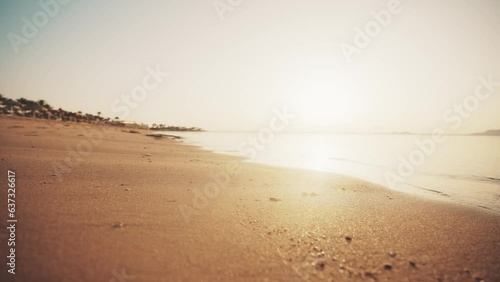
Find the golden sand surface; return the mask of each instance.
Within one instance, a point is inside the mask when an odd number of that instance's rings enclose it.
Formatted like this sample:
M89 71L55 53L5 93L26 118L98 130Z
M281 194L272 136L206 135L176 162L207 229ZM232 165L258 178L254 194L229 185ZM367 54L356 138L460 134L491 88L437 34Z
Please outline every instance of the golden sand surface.
M267 166L243 162L238 158L213 153L166 138L152 138L144 130L134 134L123 128L8 117L0 117L0 166L1 170L0 211L0 281L36 282L115 281L352 281L500 281L500 216L495 213L468 206L426 199L390 190L358 179L327 173ZM8 169L16 173L16 275L7 272L8 239L7 178Z

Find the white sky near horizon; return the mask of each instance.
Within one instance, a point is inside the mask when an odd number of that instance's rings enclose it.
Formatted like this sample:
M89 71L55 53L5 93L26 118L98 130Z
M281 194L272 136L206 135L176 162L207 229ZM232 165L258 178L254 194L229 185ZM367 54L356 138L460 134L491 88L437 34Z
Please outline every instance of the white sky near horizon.
M353 44L356 28L362 29L374 18L370 13L386 9L388 1L285 1L244 0L221 20L214 9L212 0L142 1L73 1L60 7L59 11L28 43L19 45L20 53L15 53L7 36L10 31L21 35L22 17L31 18L34 13L41 10L38 1L0 1L0 93L11 98L45 99L54 107L114 117L118 115L111 110L111 103L143 81L147 66L159 65L160 69L171 74L136 109L132 109L127 119L140 122L201 127L210 130L257 130L268 124L274 109L284 107L298 116L287 130L349 132L429 132L438 127L449 129L451 124L443 122L442 113L475 92L479 76L493 75L494 81L500 81L500 1L418 1L401 0L402 9L380 33L348 63L340 48L342 42ZM448 133L468 133L500 128L500 86L496 92L468 117L458 129Z

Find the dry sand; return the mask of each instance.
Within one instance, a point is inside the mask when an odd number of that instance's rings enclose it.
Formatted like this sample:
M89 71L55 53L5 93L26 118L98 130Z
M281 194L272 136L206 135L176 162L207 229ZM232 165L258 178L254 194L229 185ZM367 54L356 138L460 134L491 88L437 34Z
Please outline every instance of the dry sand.
M393 191L359 180L333 174L271 167L241 162L238 158L211 153L167 139L157 139L140 134L125 133L119 127L102 129L78 124L0 117L0 162L1 166L0 239L0 281L93 281L357 281L500 281L500 215L468 206L425 199ZM6 273L7 168L15 171L17 176L16 275ZM92 153L79 159L67 148L92 149ZM85 136L84 129L88 132L103 132L103 139ZM55 172L53 166L58 163L71 170ZM227 185L224 175L231 173Z

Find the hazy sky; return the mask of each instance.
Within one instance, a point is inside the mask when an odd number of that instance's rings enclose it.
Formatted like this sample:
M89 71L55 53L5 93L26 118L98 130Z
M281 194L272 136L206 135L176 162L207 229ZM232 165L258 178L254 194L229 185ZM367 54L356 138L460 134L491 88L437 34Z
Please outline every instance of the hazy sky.
M356 28L363 30L375 17L372 13L388 9L389 1L241 0L218 0L219 8L232 7L229 11L217 12L212 0L138 1L71 1L60 6L34 36L19 44L17 55L8 34L23 36L24 17L33 22L33 15L43 10L38 1L0 1L0 93L12 98L45 99L54 107L93 113L102 112L104 116L117 116L111 105L123 95L129 95L135 86L141 85L149 66L171 74L126 116L128 120L151 123L156 122L173 125L196 126L212 130L257 130L268 123L273 109L285 106L298 116L289 130L363 131L376 132L398 131L431 132L434 128L450 126L441 118L446 111L473 94L479 82L478 77L492 75L494 80L500 82L500 1L416 1L400 0L399 13L391 13L391 19L370 40L368 46L359 49L349 63L340 47L343 42L355 46ZM478 105L478 109L471 114L455 132L473 132L500 127L500 85L494 93Z

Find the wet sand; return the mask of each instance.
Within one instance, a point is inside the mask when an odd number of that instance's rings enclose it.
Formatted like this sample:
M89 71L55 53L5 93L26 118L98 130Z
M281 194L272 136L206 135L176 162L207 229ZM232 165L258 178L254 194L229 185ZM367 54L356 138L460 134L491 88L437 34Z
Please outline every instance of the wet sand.
M500 281L500 216L493 212L457 204L430 200L389 190L357 179L326 173L272 167L241 162L238 158L210 153L174 140L146 136L147 132L131 133L126 129L5 117L0 118L0 158L2 181L0 212L0 281L138 281L482 281ZM7 169L14 170L17 179L16 202L16 275L7 274L7 226L6 177Z

